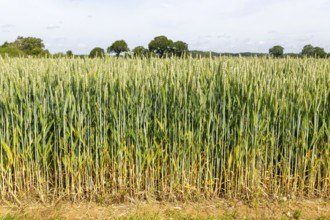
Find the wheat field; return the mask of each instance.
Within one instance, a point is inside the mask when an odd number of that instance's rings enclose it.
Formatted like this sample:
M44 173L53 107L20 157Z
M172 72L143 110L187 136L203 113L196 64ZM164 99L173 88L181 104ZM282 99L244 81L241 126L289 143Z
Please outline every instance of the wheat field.
M73 200L97 200L101 198L121 199L126 197L144 199L153 198L159 200L193 200L197 198L239 198L250 199L256 196L269 197L288 195L295 197L330 197L330 59L294 58L281 59L228 57L208 58L127 59L121 58L90 59L72 58L0 58L0 188L1 198L17 200L22 197L36 196L43 201L49 201L64 197Z

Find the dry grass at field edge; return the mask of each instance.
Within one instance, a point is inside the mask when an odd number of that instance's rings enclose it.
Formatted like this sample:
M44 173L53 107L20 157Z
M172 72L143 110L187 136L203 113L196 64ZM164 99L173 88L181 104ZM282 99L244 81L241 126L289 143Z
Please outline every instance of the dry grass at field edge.
M276 202L263 201L249 202L221 200L206 201L197 203L186 203L150 202L148 203L144 202L104 205L92 202L86 202L74 203L61 201L55 205L26 202L16 207L9 204L1 203L0 210L0 218L6 219L127 219L125 218L134 219L200 219L318 219L330 219L330 202L323 200L296 200L292 201L286 199Z

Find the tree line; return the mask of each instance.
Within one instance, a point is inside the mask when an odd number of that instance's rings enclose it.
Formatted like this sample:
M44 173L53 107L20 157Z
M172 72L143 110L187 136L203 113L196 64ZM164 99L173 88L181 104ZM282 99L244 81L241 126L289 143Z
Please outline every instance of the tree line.
M15 41L10 43L6 42L2 45L0 47L0 54L6 54L13 57L19 56L23 56L27 55L36 56L50 55L49 51L45 49L45 46L42 39L33 37L25 37L19 36Z
M182 41L175 41L169 39L165 36L157 36L148 44L148 48L144 48L143 46L137 46L131 51L127 44L124 40L118 40L114 42L107 48L106 52L103 48L97 47L91 50L88 56L92 58L97 57L104 57L107 51L109 55L113 54L118 57L121 56L133 56L148 57L155 56L159 57L172 56L178 56L180 57L188 53L188 44ZM10 43L6 42L0 46L0 54L6 54L12 57L25 56L50 56L59 57L70 56L68 57L74 56L73 52L69 50L65 53L58 53L52 54L46 49L42 39L33 37L23 37L19 36L15 41Z
M122 55L145 57L156 56L161 58L167 56L176 56L180 57L188 52L188 44L182 41L178 41L174 42L173 40L169 39L165 36L157 36L148 44L148 48L141 46L135 47L131 52L127 44L124 40L118 40L114 42L107 48L106 53L113 54L118 57ZM93 58L94 57L105 57L105 49L97 47L90 51L89 57Z
M157 36L149 42L148 47L138 46L131 50L129 48L125 40L118 40L114 42L105 50L100 47L96 47L89 52L89 57L93 58L98 57L103 57L107 54L116 56L135 57L133 56L142 57L159 57L161 58L171 56L176 56L181 57L185 55L196 57L219 56L262 56L283 57L289 56L298 57L308 57L323 58L330 57L330 52L328 55L323 48L317 46L315 47L309 44L304 46L300 53L284 53L284 47L277 45L269 49L269 53L252 53L248 52L244 53L222 53L199 51L193 50L189 52L188 44L183 41L174 41L162 35L161 36ZM58 53L52 54L46 49L42 39L33 37L24 37L20 36L13 42L6 42L0 46L0 56L5 54L12 57L27 56L38 56L67 57L80 56L78 55L74 55L70 49L65 53ZM79 55L84 57L86 55Z
M317 46L315 47L310 44L304 46L300 54L297 54L295 55L302 56L319 58L323 58L330 57L330 52L328 55L323 48ZM269 54L275 57L283 57L284 55L284 49L282 46L278 45L276 45L269 49ZM294 56L295 54L291 54L291 56ZM290 57L290 54L289 55Z

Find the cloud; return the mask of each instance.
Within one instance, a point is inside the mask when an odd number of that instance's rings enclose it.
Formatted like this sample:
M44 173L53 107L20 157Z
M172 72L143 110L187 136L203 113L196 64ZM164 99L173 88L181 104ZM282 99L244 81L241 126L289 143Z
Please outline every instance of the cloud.
M55 40L58 41L64 41L68 39L69 38L63 37L56 37Z
M153 37L164 34L174 41L182 40L188 43L191 50L196 49L237 52L244 51L265 51L271 45L279 44L292 48L292 51L300 51L302 45L310 43L324 47L329 44L330 32L328 27L330 0L271 0L267 1L257 0L237 0L233 1L217 0L206 0L202 2L198 0L145 0L137 1L129 0L123 1L107 0L72 0L42 1L38 0L26 1L14 0L10 1L0 1L1 7L6 8L0 15L0 42L9 40L15 36L21 35L42 36L45 42L51 43L48 49L52 51L71 49L76 49L78 53L88 53L90 48L97 46L105 46L118 39L125 39L130 46L142 45L146 46ZM20 2L21 7L17 8L17 2ZM61 39L62 36L67 36L67 39ZM32 13L37 9L39 13ZM62 42L64 46L57 46ZM13 9L18 12L13 14ZM328 45L325 49L330 50ZM66 34L70 32L70 37ZM80 42L85 44L78 45ZM38 19L41 15L42 19Z
M246 38L242 40L242 44L251 45L253 45L254 44L252 40L253 39L247 38Z
M78 45L77 43L77 48L79 48L83 49L88 48L88 45L84 43L79 43Z
M11 24L2 24L4 25L0 25L1 30L2 29L7 29L12 28L15 26Z
M194 49L203 50L208 50L210 49L209 44L210 44L210 40L209 40L205 38L199 38L199 39L191 44L192 45Z
M2 24L4 25L0 25L1 33L9 33L13 27L16 27L14 25L10 24Z
M276 34L279 34L279 32L274 30L270 30L266 33L272 35Z
M159 5L163 8L167 9L171 8L171 5L170 5L166 3L162 3Z
M314 35L310 34L305 34L305 35L298 38L296 39L301 42L306 42L312 40L314 37Z
M219 39L227 39L231 38L231 36L227 34L223 33L220 34L216 37Z
M59 29L61 27L57 25L48 25L46 28L49 30Z

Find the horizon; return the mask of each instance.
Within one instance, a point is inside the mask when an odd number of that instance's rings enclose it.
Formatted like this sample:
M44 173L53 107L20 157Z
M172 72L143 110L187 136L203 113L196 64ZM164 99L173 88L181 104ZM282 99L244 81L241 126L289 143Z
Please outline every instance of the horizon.
M330 2L325 0L316 0L312 2L306 0L272 1L265 2L261 0L237 0L233 2L206 0L203 4L196 0L189 1L159 0L155 1L147 0L137 2L130 0L120 2L100 0L95 1L81 0L48 0L44 1L34 0L27 2L21 2L17 0L0 2L0 7L6 9L0 16L0 43L16 41L17 36L42 38L46 48L52 53L65 52L70 49L76 54L88 54L94 47L101 47L105 49L115 41L123 39L127 42L130 49L140 45L147 48L149 43L155 36L164 35L175 41L181 40L189 44L189 50L210 51L218 53L268 53L269 48L275 45L280 45L284 47L284 53L300 53L304 45L310 44L324 48L326 52L330 52L330 29L327 29L327 22L330 18Z

